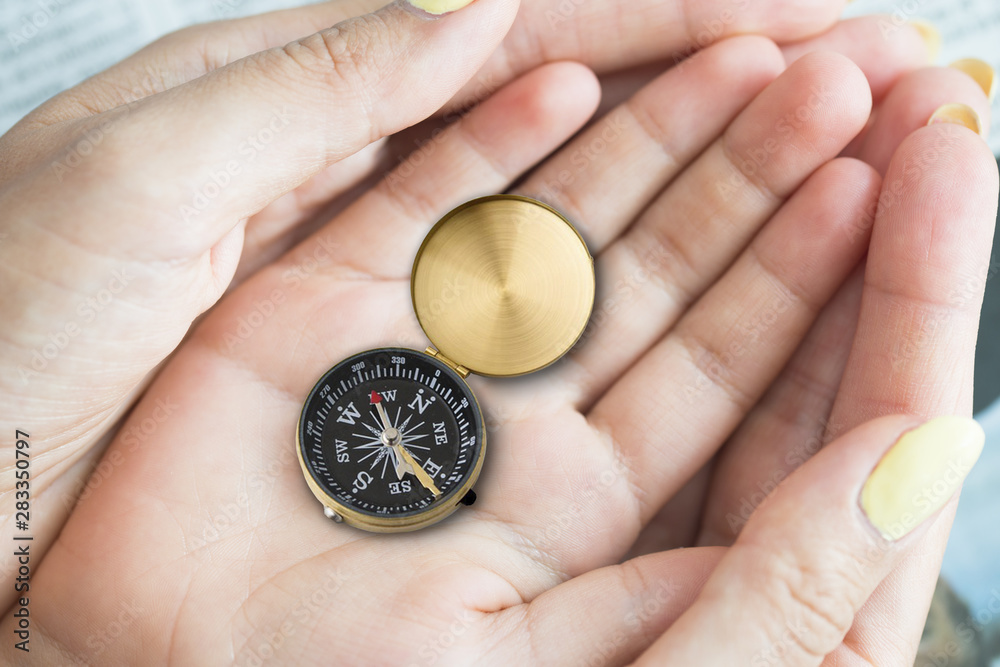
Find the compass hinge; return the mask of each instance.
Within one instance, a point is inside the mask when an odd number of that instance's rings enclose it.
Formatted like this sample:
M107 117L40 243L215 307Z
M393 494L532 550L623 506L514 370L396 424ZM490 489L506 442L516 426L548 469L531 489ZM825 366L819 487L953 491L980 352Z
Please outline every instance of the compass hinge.
M462 377L464 379L470 374L470 370L456 363L449 359L432 347L428 347L425 352L429 355L439 360L448 366Z

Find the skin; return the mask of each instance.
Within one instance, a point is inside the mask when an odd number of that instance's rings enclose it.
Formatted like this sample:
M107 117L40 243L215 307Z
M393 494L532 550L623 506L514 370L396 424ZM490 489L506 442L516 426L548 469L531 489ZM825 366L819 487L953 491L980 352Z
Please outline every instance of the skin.
M968 413L978 309L997 199L996 165L981 138L958 126L921 127L939 102L965 102L989 119L985 96L967 77L951 70L906 71L921 56L917 39L903 29L882 60L900 76L877 75L872 52L811 53L801 40L827 28L839 7L819 3L807 22L766 22L783 4L744 14L723 30L770 35L723 39L653 80L563 148L598 106L598 81L584 65L544 62L573 56L602 73L688 51L680 4L648 3L645 30L589 4L570 19L583 35L615 17L637 35L629 62L601 41L554 40L544 54L522 50L548 7L484 0L435 23L392 7L262 54L250 55L334 22L360 6L335 3L222 25L210 49L198 29L165 40L41 107L2 139L3 280L18 286L2 296L5 428L32 432L33 517L32 656L110 664L252 662L326 663L332 654L359 664L572 664L602 656L609 664L701 653L701 665L747 661L782 639L782 620L816 609L809 644L796 643L785 664L911 664L954 506L849 582L842 575L874 538L854 502L866 473L915 416L868 422L880 414ZM513 184L570 214L592 247L600 280L597 315L581 346L557 366L533 378L473 382L491 428L491 456L474 506L433 529L387 539L329 525L303 482L290 440L303 396L333 362L366 347L425 344L408 302L408 264L431 223L457 203ZM315 209L365 178L377 157L374 141L476 98L474 81L490 75L505 84L394 172L310 226ZM739 465L740 457L794 462L780 494L737 532L724 519L768 469ZM796 595L770 596L755 617L730 617L735 602L714 592L746 589L751 602L781 583ZM81 329L41 370L30 361L68 321ZM66 161L88 129L103 140L78 167ZM824 430L825 451L791 458L805 435ZM796 572L834 582L829 603ZM152 70L157 75L139 101L128 97ZM826 603L851 610L823 626ZM232 158L239 161L226 186L217 174ZM899 630L889 641L871 631L889 622ZM887 192L899 202L866 216ZM815 38L837 41L855 23ZM922 327L942 311L949 326ZM762 543L794 545L785 552L754 547ZM409 85L430 70L434 85Z

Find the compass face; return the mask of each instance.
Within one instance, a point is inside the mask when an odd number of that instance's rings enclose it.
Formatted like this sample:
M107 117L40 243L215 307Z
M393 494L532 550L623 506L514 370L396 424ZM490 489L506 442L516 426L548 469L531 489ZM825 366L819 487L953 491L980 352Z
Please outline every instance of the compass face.
M313 389L304 406L298 429L298 447L303 468L314 494L348 523L371 530L392 531L418 528L446 517L470 490L479 473L485 449L482 417L477 403L466 383L449 367L430 355L407 349L387 348L368 351L344 360L324 375Z

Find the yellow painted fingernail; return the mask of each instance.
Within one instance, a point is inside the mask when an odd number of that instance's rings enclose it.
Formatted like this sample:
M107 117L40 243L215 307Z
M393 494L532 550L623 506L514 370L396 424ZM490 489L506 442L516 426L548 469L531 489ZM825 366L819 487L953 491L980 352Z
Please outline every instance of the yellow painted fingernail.
M475 0L407 0L409 4L432 15L436 16L456 11L465 7Z
M991 102L995 99L996 93L996 73L992 66L986 62L979 59L971 58L956 61L949 66L963 72L970 76L981 87L988 97Z
M861 495L861 506L873 526L888 540L897 540L909 533L948 502L959 489L981 454L985 441L985 433L978 423L968 418L948 416L933 419L903 435L882 459L868 478Z
M941 35L937 28L931 23L925 20L915 19L910 21L910 24L919 32L925 43L928 55L928 61L932 63L936 61L940 53L942 45L942 40Z
M984 137L984 132L981 120L978 114L974 109L967 105L959 103L953 103L941 106L933 113L928 122L928 126L939 123L948 123L962 125Z

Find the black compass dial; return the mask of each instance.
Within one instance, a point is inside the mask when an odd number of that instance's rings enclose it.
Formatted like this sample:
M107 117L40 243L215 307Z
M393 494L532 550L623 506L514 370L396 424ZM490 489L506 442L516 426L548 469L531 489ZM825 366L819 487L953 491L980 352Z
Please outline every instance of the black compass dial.
M468 386L451 368L429 355L408 349L388 348L363 352L339 363L317 383L304 406L299 425L299 444L303 465L321 492L347 510L371 517L407 517L431 511L443 504L453 504L465 495L477 475L483 451L482 415Z

